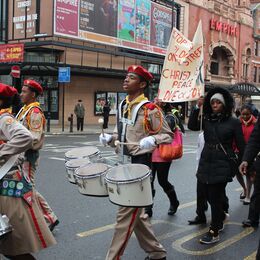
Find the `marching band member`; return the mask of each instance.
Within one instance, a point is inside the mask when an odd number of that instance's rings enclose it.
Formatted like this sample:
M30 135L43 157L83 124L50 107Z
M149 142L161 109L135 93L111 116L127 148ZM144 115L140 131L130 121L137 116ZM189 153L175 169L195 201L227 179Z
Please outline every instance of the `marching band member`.
M100 136L100 142L103 144L110 144L113 146L115 141L118 139L122 142L127 143L123 147L124 156L129 156L131 159L131 163L140 163L151 167L151 154L157 145L163 143L170 143L172 140L172 133L168 125L163 116L153 103L150 103L144 95L144 91L148 86L153 77L147 70L140 66L133 65L128 68L128 72L124 81L123 86L128 95L124 101L119 105L118 114L118 124L113 135L105 134ZM138 240L140 245L148 255L145 259L166 259L166 251L156 238L152 230L151 224L145 216L143 208L120 207L118 211L116 224L114 234L108 254L107 252L106 260L112 260L119 259L123 254L132 232L134 232ZM127 144L128 143L139 143L139 145Z
M22 153L31 148L33 139L31 133L23 126L16 121L11 114L12 97L18 92L15 89L7 85L0 83L0 138L1 142L0 149L0 162L1 168L14 155L20 154L19 157L0 182L0 214L7 215L13 228L12 232L4 235L0 241L0 253L11 259L35 259L31 254L56 243L44 220L44 218L35 199L35 191L26 175L22 170L22 162L23 158Z
M18 113L16 117L31 133L33 137L33 147L25 152L25 161L23 166L25 171L27 171L33 185L35 185L35 174L37 169L39 157L39 150L42 148L44 140L45 117L40 106L39 102L36 101L38 96L43 93L43 89L39 83L33 80L28 80L28 79L24 81L22 89L21 95L21 100L24 105ZM53 230L55 226L59 224L59 220L50 207L47 202L45 198L37 191L36 192L37 199L41 208L46 221L51 231Z

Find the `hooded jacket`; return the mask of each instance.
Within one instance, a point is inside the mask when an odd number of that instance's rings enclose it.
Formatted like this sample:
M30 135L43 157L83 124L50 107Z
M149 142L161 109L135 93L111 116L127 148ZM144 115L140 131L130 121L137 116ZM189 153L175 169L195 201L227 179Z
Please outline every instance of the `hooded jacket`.
M224 152L219 144L222 144L228 154L232 157L234 154L232 147L234 141L239 150L240 159L243 154L245 144L242 132L241 124L238 119L232 117L232 111L234 103L233 98L227 89L216 87L208 92L205 98L203 109L203 123L205 143L204 147L202 151L197 173L197 177L200 182L210 184L223 183L232 181L232 173L228 156ZM216 93L220 93L223 95L225 102L224 111L220 114L214 114L210 104L210 98ZM197 130L199 129L200 121L193 118L192 121L197 123L191 127L192 129Z

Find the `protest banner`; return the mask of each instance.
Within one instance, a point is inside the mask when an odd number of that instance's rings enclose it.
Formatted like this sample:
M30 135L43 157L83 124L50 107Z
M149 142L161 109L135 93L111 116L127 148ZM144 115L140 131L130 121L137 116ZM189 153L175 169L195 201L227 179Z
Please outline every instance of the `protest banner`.
M164 102L182 102L196 100L202 95L204 95L204 77L203 44L202 26L200 21L192 42L187 39L181 32L174 28L172 32L164 63L159 86L158 98Z

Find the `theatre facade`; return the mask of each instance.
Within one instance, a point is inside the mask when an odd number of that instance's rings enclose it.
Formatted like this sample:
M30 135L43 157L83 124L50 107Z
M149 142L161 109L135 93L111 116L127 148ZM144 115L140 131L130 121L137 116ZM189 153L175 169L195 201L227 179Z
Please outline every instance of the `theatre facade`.
M151 99L156 95L166 51L172 27L176 27L186 36L192 39L200 19L202 20L204 38L205 76L206 87L210 88L218 85L229 87L239 83L252 83L253 71L251 60L254 51L253 20L250 11L250 3L245 1L240 5L235 1L219 1L179 0L175 1L165 0L152 1L148 0L43 0L2 0L0 7L0 44L0 54L6 53L5 57L0 55L0 80L14 85L19 89L23 80L27 78L35 78L44 86L44 95L39 99L46 113L54 121L60 124L68 125L67 117L71 114L78 99L82 100L86 108L86 124L97 124L104 101L108 100L111 105L111 122L115 124L115 116L117 104L126 96L121 87L128 65L139 64L147 68L155 77L148 94ZM59 70L70 68L70 79L65 83L59 82L58 78ZM21 72L20 78L13 78L9 75L13 65L19 65ZM188 115L190 107L188 103L178 104L182 107L184 116ZM19 47L23 53L19 55Z

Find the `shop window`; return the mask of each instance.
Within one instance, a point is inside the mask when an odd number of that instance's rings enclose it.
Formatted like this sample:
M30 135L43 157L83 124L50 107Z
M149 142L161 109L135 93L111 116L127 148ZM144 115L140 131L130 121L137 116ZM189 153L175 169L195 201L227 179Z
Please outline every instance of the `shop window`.
M47 53L31 52L26 52L25 55L25 61L30 62L38 62L55 63L56 61L56 54L54 53Z

